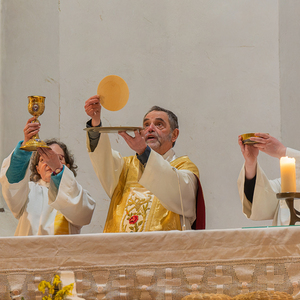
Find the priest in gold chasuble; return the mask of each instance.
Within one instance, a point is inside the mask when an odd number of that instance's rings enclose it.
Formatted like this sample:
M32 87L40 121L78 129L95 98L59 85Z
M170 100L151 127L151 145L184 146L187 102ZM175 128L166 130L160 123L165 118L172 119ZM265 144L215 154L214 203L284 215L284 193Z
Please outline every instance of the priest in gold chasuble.
M176 157L173 147L179 134L178 121L176 115L170 111L154 105L145 115L143 121L143 130L136 130L133 138L124 131L119 133L124 139L128 145L137 154L129 157L122 157L118 151L112 150L108 134L91 131L87 132L87 147L95 172L111 201L105 225L104 232L139 232L146 231L191 229L197 214L198 222L198 229L205 229L205 209L198 169L187 156ZM87 127L97 127L102 126L100 116L101 106L97 95L88 99L85 104L85 111L92 118L87 123Z

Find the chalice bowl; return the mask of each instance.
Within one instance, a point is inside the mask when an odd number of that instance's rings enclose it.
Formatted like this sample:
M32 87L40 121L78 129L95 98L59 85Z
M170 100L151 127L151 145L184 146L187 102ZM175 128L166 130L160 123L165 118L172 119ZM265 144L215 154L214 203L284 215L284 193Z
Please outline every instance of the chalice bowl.
M41 115L43 114L45 107L45 97L43 96L28 96L28 110L30 114L37 117L36 120L32 121L32 123L40 123L37 118ZM35 134L32 138L25 143L25 145L21 146L20 149L27 151L35 151L40 147L46 148L50 148L45 142L40 139L38 134Z

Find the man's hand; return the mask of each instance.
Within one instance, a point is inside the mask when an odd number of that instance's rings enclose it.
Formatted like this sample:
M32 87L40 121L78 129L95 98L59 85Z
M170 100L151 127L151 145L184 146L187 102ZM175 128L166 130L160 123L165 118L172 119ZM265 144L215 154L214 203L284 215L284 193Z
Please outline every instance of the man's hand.
M254 145L244 145L242 141L242 137L240 135L238 138L238 142L245 160L245 175L247 179L251 179L256 175L257 157L259 153L259 150L255 147L252 146Z
M286 155L286 148L280 141L266 133L256 133L254 134L258 137L251 137L250 140L258 142L258 144L254 144L253 146L259 150L273 157L277 158L281 158L281 157Z
M100 99L98 95L95 95L91 97L85 102L85 106L84 106L86 114L92 118L92 126L94 127L99 125L101 120L100 114L101 116L101 110Z
M36 134L39 132L41 124L38 122L31 123L37 119L37 117L33 117L29 119L28 120L25 126L23 131L24 133L24 142L21 144L24 145L29 140Z
M44 148L41 147L37 148L37 150L40 155L43 159L43 162L47 164L51 169L53 171L54 171L59 168L62 168L63 166L63 165L59 158L59 155L50 148Z
M135 137L133 137L129 135L124 131L120 131L118 132L124 139L131 149L135 151L138 155L141 155L145 150L147 146L146 142L144 137L143 130L141 131L136 130L134 131Z

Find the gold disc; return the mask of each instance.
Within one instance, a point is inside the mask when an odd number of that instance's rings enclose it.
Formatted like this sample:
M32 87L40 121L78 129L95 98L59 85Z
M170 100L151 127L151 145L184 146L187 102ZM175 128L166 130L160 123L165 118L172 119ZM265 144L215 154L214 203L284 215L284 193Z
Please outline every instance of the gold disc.
M100 104L106 109L112 111L117 111L123 108L126 104L128 100L129 96L129 90L126 82L120 77L116 75L109 75L102 79L98 86L97 94L100 98Z

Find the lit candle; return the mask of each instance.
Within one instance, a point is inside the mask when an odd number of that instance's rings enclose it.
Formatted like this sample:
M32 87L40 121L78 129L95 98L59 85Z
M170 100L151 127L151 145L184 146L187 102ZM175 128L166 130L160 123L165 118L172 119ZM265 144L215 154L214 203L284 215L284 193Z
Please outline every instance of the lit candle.
M281 191L282 193L291 192L296 192L296 179L295 162L295 158L283 157L281 157L280 160L281 183Z

